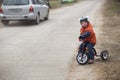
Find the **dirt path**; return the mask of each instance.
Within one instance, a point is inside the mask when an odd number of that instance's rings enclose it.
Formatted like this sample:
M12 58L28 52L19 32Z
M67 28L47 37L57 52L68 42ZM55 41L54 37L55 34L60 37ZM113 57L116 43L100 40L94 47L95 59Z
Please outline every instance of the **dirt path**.
M120 30L120 18L119 14L120 15L119 13L120 9L119 11L120 7L119 9L120 1L118 0L107 0L104 6L102 7L104 7L103 12L104 20L103 18L104 23L100 28L101 32L99 37L97 38L100 40L99 45L100 45L99 48L103 49L107 49L109 52L110 56L109 60L100 64L98 64L100 71L99 70L100 79L103 80L120 80L120 53L119 55L120 51L120 36L119 38Z
M106 74L103 72L104 73L100 73L100 68L98 67L102 67L102 69L106 69L104 68L106 67L104 63L106 63L101 60L101 59L96 57L95 59L95 63L91 65L79 65L76 61L75 57L76 57L77 50L75 50L75 53L72 60L71 67L69 71L69 73L66 79L67 80L101 80L101 75ZM92 17L91 16L91 21L93 24L94 28L97 38L97 43L95 47L96 48L98 53L99 53L101 52L103 48L101 48L101 39L100 41L99 36L102 35L100 34L104 32L101 31L101 26L103 26L103 19L104 19L102 15L102 5L105 5L103 4L101 4L99 8L91 15ZM103 0L103 2L104 4L105 0ZM103 76L105 77L108 75Z

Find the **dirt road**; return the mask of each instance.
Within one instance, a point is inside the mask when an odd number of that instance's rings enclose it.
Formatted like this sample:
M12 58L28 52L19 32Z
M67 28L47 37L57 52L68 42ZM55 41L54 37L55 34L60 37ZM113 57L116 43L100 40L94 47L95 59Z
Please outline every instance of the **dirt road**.
M99 15L100 14L95 14L101 9L103 2L104 4L104 0L84 0L84 1L68 7L56 9L51 11L50 15L50 19L48 21L44 21L39 24L40 25L23 24L19 22L16 22L12 23L8 26L0 26L0 80L95 80L97 79L97 75L95 71L93 71L93 65L80 66L74 61L73 56L76 52L76 48L77 48L79 43L77 39L79 35L79 29L80 27L78 19L79 17L87 15L91 17L90 19L93 24L94 25L95 25L96 19ZM99 28L95 27L96 32L98 35L99 31Z

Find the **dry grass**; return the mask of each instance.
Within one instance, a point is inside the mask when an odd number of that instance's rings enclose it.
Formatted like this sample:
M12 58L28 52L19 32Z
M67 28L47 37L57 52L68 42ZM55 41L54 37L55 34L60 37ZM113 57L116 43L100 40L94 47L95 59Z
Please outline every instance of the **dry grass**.
M104 12L105 10L104 15L108 17L113 16L120 16L120 0L107 0L107 3L105 4L105 8Z
M110 58L109 61L108 61L104 63L102 63L103 65L102 64L100 68L101 76L101 80L120 80L120 7L119 9L120 5L120 0L107 0L105 4L103 12L104 18L104 24L101 28L102 33L100 35L102 36L99 36L99 40L100 38L101 40L100 46L101 45L103 49L106 48L108 49L106 50L108 50L110 54Z

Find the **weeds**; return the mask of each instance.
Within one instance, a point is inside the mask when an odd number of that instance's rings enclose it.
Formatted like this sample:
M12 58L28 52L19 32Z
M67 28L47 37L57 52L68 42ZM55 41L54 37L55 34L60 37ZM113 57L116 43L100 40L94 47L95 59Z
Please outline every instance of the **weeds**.
M104 73L106 69L109 71L105 72L107 73L105 74L109 76L105 77L107 78L102 80L119 80L120 78L120 34L119 36L120 32L120 0L107 0L104 7L105 7L103 11L104 20L104 24L101 28L101 31L104 33L100 34L103 36L98 38L102 39L101 38L103 39L103 42L101 44L102 47L104 48L108 47L107 48L110 54L110 59L108 63L104 65L106 67L102 69L101 67L101 69L103 73ZM106 75L101 75L104 76Z

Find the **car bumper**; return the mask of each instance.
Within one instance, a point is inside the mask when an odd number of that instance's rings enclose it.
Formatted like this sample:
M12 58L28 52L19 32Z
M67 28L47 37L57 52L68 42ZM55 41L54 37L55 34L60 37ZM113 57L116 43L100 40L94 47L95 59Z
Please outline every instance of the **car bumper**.
M12 21L17 20L35 20L36 18L35 14L34 13L30 13L27 15L8 15L0 14L0 19L3 20L14 20Z

